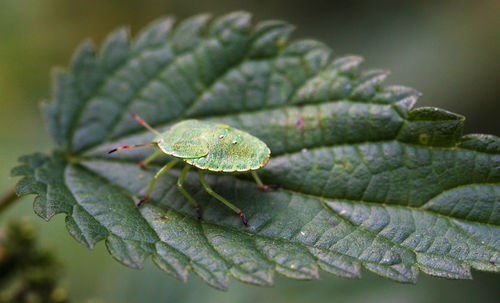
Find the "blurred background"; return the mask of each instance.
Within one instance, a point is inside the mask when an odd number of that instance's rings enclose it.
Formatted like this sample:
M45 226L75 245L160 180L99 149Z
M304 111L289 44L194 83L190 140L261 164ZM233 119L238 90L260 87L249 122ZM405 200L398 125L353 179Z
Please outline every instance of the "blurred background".
M129 25L133 34L155 18L166 15L175 15L179 20L205 11L218 15L235 10L246 10L253 13L254 20L281 19L298 26L292 39L315 38L332 47L336 54L360 54L366 59L363 68L382 68L392 71L387 83L411 86L423 93L418 105L440 107L465 115L467 119L465 133L488 133L499 135L500 93L500 2L496 0L472 1L316 1L268 0L264 1L232 0L85 0L0 0L0 194L14 186L16 179L10 178L9 173L20 155L37 151L48 152L55 146L45 129L39 110L39 102L51 96L51 71L54 66L67 66L72 53L81 40L90 37L98 46L107 34L120 25ZM474 272L474 281L450 281L421 275L417 285L405 285L392 282L364 271L362 280L345 280L322 273L322 280L305 282L276 277L276 285L270 289L247 285L233 280L228 293L214 290L192 275L186 285L165 275L149 261L144 270L131 270L110 258L102 242L92 252L77 243L66 231L63 215L53 218L49 224L34 215L31 205L34 198L30 196L19 201L0 217L0 228L9 220L29 219L39 232L42 246L54 252L64 265L64 284L71 302L335 302L450 302L457 301L480 302L493 301L499 297L500 275Z

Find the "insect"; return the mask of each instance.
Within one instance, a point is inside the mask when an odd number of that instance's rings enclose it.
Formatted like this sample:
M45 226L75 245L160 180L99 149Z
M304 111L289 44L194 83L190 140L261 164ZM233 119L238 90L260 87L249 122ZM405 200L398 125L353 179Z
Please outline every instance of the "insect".
M187 173L192 166L197 168L201 184L208 193L234 211L241 219L244 225L248 226L246 217L240 209L215 192L208 184L204 177L204 171L210 171L226 173L245 172L250 172L255 180L260 190L267 191L274 186L264 185L255 171L266 166L270 157L270 150L264 142L244 131L222 124L192 120L183 120L170 127L166 132L160 133L152 127L136 114L131 113L134 119L156 135L150 144L128 145L116 148L108 152L109 154L122 149L151 146L159 149L143 161L139 162L139 167L144 168L156 158L162 154L172 155L175 159L164 165L155 175L149 185L146 192L137 205L139 207L147 202L155 184L162 175L181 161L186 164L180 173L177 183L178 189L195 208L198 220L202 219L200 206L192 196L182 187Z

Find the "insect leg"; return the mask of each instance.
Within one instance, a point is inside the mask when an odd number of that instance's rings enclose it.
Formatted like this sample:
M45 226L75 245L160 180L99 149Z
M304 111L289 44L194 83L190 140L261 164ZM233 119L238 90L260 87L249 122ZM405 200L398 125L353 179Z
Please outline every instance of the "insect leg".
M207 192L208 193L224 204L231 209L238 215L239 215L242 221L245 226L248 226L247 222L246 217L242 211L237 207L216 193L208 184L204 178L204 173L200 170L198 170L200 181Z
M264 185L263 183L256 172L255 171L251 171L251 173L258 186L259 190L265 191L269 191L271 189L275 189L279 187L275 185Z
M146 128L157 135L161 134L156 130L153 128L146 122L140 117L136 114L132 112L130 112L133 118Z
M142 199L141 199L137 205L137 207L139 207L145 203L146 203L149 198L151 192L156 182L164 173L170 169L175 166L175 164L180 160L176 159L163 166L157 173L156 173L151 182L145 194Z
M139 167L143 169L151 162L156 158L163 153L160 149L152 154L147 158L143 161L141 161L138 163Z
M189 201L195 208L197 215L197 219L200 220L201 218L201 210L199 205L189 193L183 188L183 184L187 173L189 170L191 166L190 165L186 165L182 171L177 182L177 186L179 190Z
M147 143L149 144L145 144L129 145L123 146L115 148L109 151L108 154L110 154L123 149L133 148L140 147L147 147L154 146L154 144L152 143Z

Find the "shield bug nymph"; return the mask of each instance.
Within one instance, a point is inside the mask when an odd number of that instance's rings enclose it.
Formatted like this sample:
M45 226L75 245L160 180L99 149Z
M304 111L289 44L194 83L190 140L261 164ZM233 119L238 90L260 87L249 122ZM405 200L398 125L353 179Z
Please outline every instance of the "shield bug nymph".
M159 149L139 164L143 168L160 155L165 154L176 158L163 166L154 176L145 194L136 206L139 207L147 201L155 183L164 173L181 161L186 164L182 170L177 182L178 189L195 208L198 220L202 218L199 204L194 199L182 186L187 173L192 166L197 168L201 184L208 193L239 215L244 225L248 226L245 214L240 209L212 190L204 178L204 171L210 171L226 173L245 172L250 172L255 180L260 190L268 191L271 186L264 185L255 171L262 168L268 163L271 151L264 142L244 131L222 124L192 120L183 120L173 125L166 131L161 133L153 128L137 115L132 113L133 118L156 135L151 143L118 147L108 152L111 153L127 148L151 146Z

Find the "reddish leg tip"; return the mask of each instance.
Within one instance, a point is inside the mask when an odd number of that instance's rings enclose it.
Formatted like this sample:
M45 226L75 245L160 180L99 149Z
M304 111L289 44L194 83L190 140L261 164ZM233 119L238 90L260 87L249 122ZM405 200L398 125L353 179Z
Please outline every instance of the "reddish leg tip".
M258 189L262 191L267 191L274 190L278 189L278 186L274 184L270 184L272 185L264 185L258 186Z
M259 190L264 191L268 191L269 189L267 185L259 185L258 188Z
M138 161L138 165L141 169L145 169L146 168L146 164L144 162L140 161L139 163Z
M241 210L237 213L240 217L240 220L241 218L243 224L247 227L248 227L248 225L246 217L242 211Z
M199 220L201 220L201 209L199 205L196 205L195 208L198 221Z
M142 206L142 205L148 201L149 197L150 196L145 195L139 202L136 206L138 208Z

